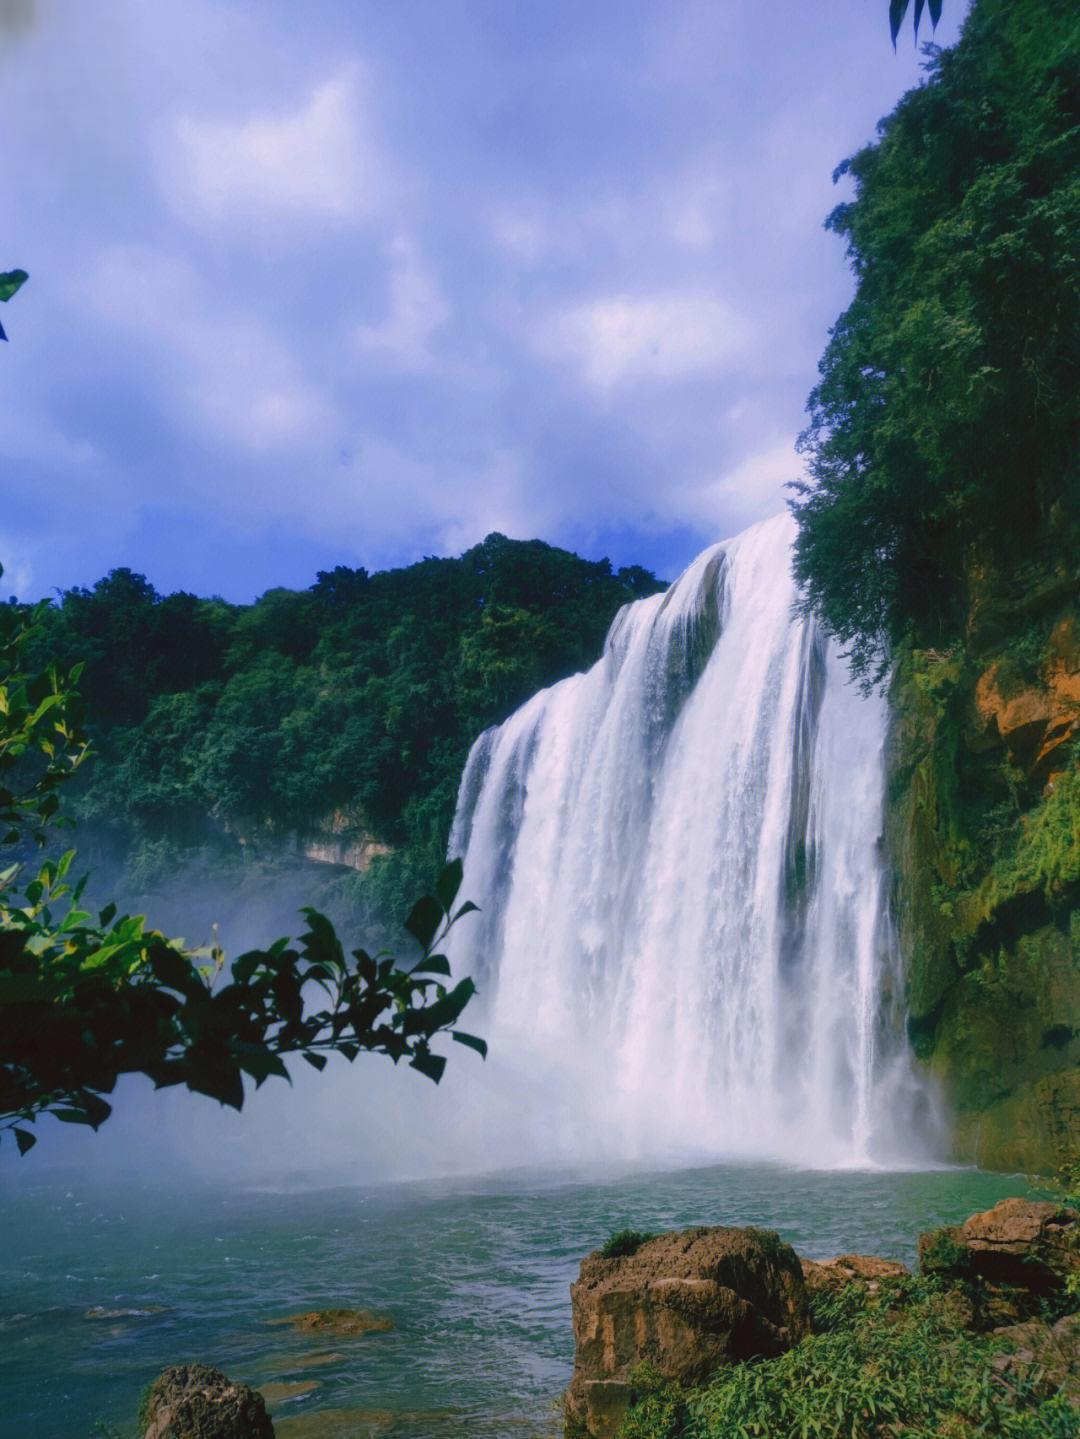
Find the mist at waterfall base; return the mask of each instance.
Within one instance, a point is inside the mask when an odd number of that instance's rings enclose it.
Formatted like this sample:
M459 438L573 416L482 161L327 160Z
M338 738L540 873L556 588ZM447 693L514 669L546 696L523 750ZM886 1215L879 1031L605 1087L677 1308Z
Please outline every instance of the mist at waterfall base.
M132 1080L119 1091L115 1117L95 1136L48 1124L28 1165L69 1164L110 1173L148 1169L258 1179L363 1180L474 1172L524 1165L617 1166L745 1157L820 1168L921 1165L933 1160L940 1126L935 1104L912 1070L903 1036L898 955L889 921L882 834L886 708L851 685L843 661L812 622L797 617L790 559L794 522L782 515L704 552L666 593L628 606L617 616L597 665L541 693L477 741L465 770L450 849L465 858L462 894L482 909L460 922L449 947L455 974L472 972L481 991L462 1023L490 1041L488 1062L444 1041L451 1062L441 1086L377 1057L333 1061L321 1076L294 1062L292 1088L272 1079L236 1114L206 1100ZM305 896L301 881L239 908L228 890L178 893L167 916L195 941L217 920L232 953L295 929Z

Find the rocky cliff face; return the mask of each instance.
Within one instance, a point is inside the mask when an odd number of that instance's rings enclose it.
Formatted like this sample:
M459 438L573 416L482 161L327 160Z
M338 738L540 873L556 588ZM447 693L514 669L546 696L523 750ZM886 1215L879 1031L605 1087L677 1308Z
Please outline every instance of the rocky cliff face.
M1051 1171L1075 1151L1080 1133L1080 626L1073 553L1064 562L1030 566L1008 578L973 566L969 615L963 643L946 652L908 650L900 658L894 689L889 838L896 869L895 902L908 969L909 1022L916 1053L941 1083L953 1116L956 1157L994 1168Z

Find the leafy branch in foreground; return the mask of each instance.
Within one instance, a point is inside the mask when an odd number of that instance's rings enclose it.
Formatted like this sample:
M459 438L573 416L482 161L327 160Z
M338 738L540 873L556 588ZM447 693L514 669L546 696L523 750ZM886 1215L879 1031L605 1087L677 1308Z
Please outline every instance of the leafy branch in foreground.
M27 883L19 861L0 871L0 1133L11 1131L22 1154L37 1141L28 1126L47 1113L64 1122L98 1127L112 1112L107 1096L123 1073L143 1073L158 1087L182 1085L240 1110L246 1074L258 1088L270 1075L289 1078L284 1058L298 1054L319 1071L335 1051L352 1061L362 1052L384 1053L438 1082L447 1062L430 1044L442 1032L484 1056L485 1042L454 1027L476 988L468 977L452 986L449 962L439 949L454 924L477 906L456 903L461 880L460 860L445 866L432 893L417 902L405 925L423 952L415 963L402 967L390 953L347 952L328 918L305 908L306 930L295 943L285 939L241 955L228 966L219 948L192 951L133 916L119 916L112 904L95 916L81 907L85 882L68 883L75 851L45 862ZM25 656L47 608L0 607L0 817L5 827L0 843L12 850L45 839L48 825L60 823L58 790L89 755L78 724L77 672L27 672Z

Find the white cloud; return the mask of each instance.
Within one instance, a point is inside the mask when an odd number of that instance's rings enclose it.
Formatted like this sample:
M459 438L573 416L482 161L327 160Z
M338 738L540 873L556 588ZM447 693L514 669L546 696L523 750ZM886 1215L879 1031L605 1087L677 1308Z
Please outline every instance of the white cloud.
M594 299L569 307L542 325L538 338L538 348L548 359L576 364L585 380L599 390L609 390L624 382L670 381L719 370L729 365L746 343L745 324L722 299L704 292L671 292L647 297L618 295Z
M389 309L385 319L376 325L360 326L356 332L356 341L361 350L403 371L420 372L431 368L434 363L430 348L432 337L446 324L450 310L435 278L422 262L412 241L400 236L391 247L391 266L388 282Z
M515 259L527 264L534 264L549 250L551 242L547 227L537 219L518 213L504 211L494 217L491 227L492 237L497 246Z
M368 215L382 199L382 167L361 102L355 66L321 82L297 110L251 113L237 121L184 115L176 119L169 145L165 148L163 181L175 209L189 220L250 222L262 218L294 218L313 221L347 220Z
M739 528L780 512L789 496L784 486L802 473L803 465L789 440L782 440L754 452L718 477L683 488L673 497L675 511L680 517L701 528L705 533L718 532L718 527Z
M258 317L224 311L212 301L191 265L150 247L120 246L102 252L92 267L87 293L92 311L101 322L132 334L152 361L153 372L175 402L172 418L183 428L190 424L243 450L259 454L302 443L325 430L332 421L331 407L304 376L296 360Z

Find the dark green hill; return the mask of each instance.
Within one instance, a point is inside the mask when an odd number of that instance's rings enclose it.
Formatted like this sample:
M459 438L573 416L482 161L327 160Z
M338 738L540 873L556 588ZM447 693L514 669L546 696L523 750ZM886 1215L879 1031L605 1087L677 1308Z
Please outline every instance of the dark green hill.
M82 686L96 753L72 805L80 823L80 845L128 896L168 889L179 870L191 864L247 868L280 863L284 848L367 872L354 888L368 910L389 918L421 892L442 861L463 763L473 738L542 688L596 660L607 628L620 606L664 587L638 566L613 571L608 560L592 562L538 541L513 541L495 533L457 559L431 559L380 574L338 567L303 592L273 589L249 606L182 593L162 596L141 576L120 568L89 589L68 590L54 608L43 644L63 662L87 661Z

